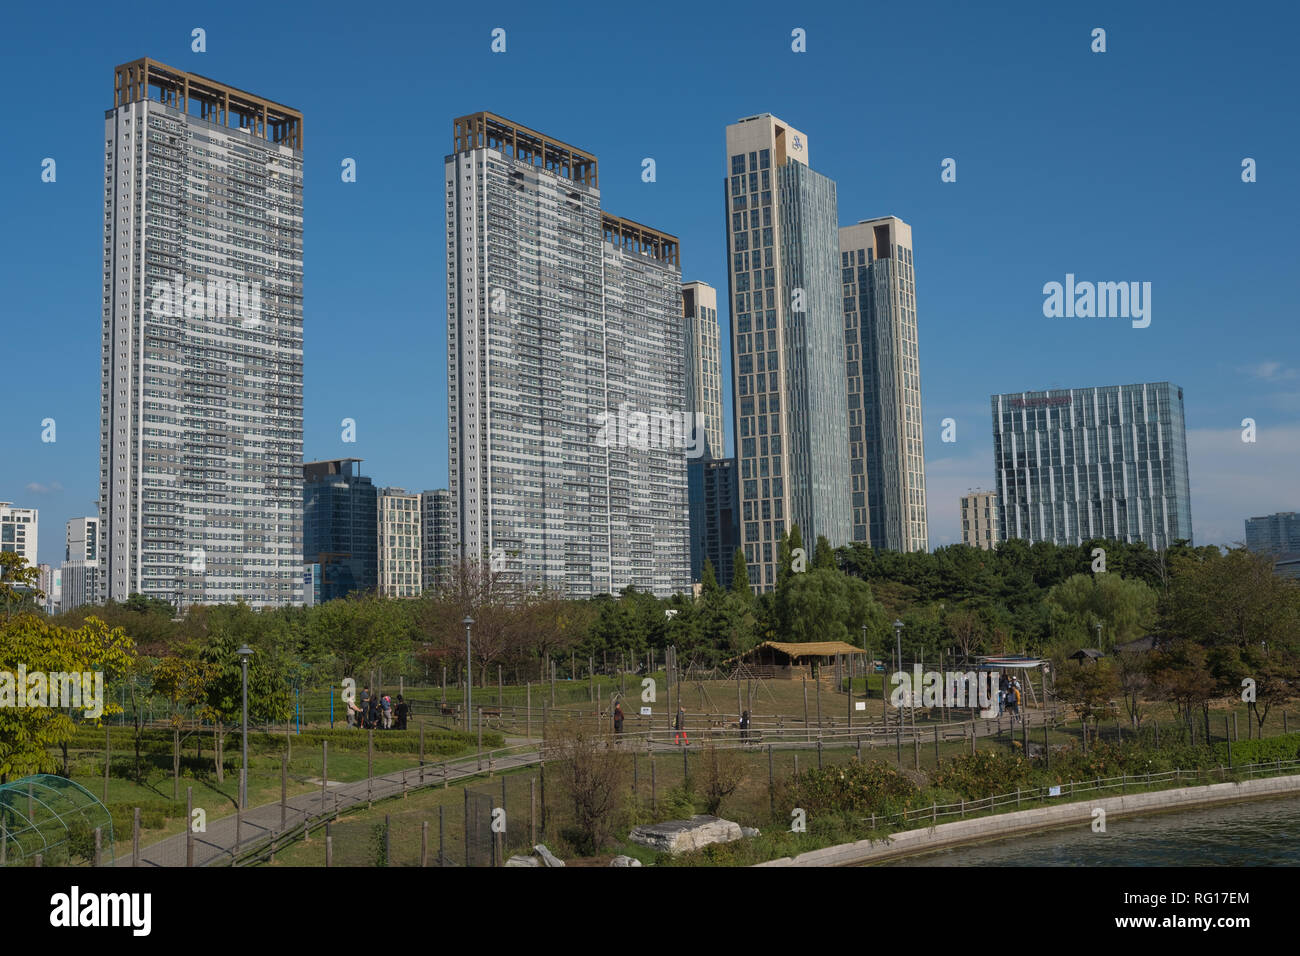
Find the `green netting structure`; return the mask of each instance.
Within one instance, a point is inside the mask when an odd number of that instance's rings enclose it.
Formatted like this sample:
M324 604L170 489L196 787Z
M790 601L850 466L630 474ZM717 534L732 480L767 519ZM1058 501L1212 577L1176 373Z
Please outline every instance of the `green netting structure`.
M94 859L94 830L101 827L101 863L113 862L113 827L111 814L104 804L90 792L73 781L56 775L41 774L22 778L0 786L0 865L16 865L30 862L40 853L46 866Z

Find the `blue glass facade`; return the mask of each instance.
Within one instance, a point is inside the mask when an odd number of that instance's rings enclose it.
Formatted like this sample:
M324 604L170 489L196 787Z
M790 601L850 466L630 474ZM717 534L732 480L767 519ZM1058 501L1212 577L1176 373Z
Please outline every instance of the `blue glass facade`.
M355 591L372 592L378 587L378 505L377 492L370 479L358 473L359 458L304 463L304 563L320 565L320 598L322 602L344 597Z
M705 559L712 563L718 583L724 588L730 588L733 573L735 552L740 545L739 528L739 510L736 463L734 459L688 460L688 491L691 534L690 539L692 579L697 582L701 580Z
M1192 540L1192 529L1182 389L1168 382L1092 388L1012 393L992 396L995 473L1001 539L1019 538L1071 546L1099 538L1145 543L1158 551L1181 539Z
M791 449L789 474L792 520L798 524L810 555L818 536L824 535L834 548L852 540L842 297L836 183L799 162L790 162L776 169L781 223L782 295L790 305L785 332L786 387L791 427L789 441Z

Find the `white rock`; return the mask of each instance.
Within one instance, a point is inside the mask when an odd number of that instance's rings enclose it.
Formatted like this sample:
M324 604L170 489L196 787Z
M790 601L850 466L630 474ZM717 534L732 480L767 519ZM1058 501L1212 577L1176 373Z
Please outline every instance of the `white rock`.
M709 815L695 815L689 820L679 820L650 825L636 826L629 835L629 840L660 852L675 854L692 850L711 844L729 842L743 838L741 828L737 823Z
M641 861L632 857L624 855L619 855L613 858L609 865L612 867L642 867Z
M542 864L547 867L564 867L565 863L557 858L545 845L539 844L534 847L535 853L541 858Z
M539 867L542 865L540 860L536 857L526 856L511 856L507 861L505 867Z

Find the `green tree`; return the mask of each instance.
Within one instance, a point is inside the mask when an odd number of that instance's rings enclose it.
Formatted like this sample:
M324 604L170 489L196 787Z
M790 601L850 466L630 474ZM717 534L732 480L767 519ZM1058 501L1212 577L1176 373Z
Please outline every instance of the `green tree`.
M750 581L743 548L737 547L733 559L733 573L730 589L733 593L741 595L748 600L752 600L753 593Z
M38 568L28 565L24 557L16 552L0 551L0 603L4 606L6 619L10 618L15 612L37 609L46 596L39 589L40 572Z
M135 644L121 628L110 628L97 618L89 618L81 628L64 628L34 614L20 614L0 624L0 783L12 776L54 771L55 765L48 748L65 745L75 732L75 718L59 706L16 707L18 692L27 693L38 689L30 680L27 688L19 688L11 675L17 675L21 666L28 675L66 673L103 673L105 685L128 672L135 660ZM105 695L102 715L120 712L120 708ZM43 677L47 693L53 690ZM87 692L83 685L83 704Z

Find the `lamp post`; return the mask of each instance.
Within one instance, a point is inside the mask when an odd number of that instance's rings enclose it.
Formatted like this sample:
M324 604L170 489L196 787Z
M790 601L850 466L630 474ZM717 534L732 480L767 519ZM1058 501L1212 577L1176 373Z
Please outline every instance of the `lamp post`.
M1101 645L1102 641L1102 633L1103 625L1099 620L1096 624L1096 628L1098 636L1098 645L1097 649L1100 650Z
M867 624L862 624L864 659L864 697L869 697L869 676L871 672L870 656L868 652L867 637ZM850 694L852 689L852 677L850 680Z
M901 648L901 633L904 626L901 620L896 619L894 626L896 633L897 670L902 671Z
M471 627L474 622L472 618L467 614L462 623L465 627L466 645L466 711L467 729L472 731L472 673L471 650Z
M242 733L241 737L242 755L240 787L240 809L246 809L248 752L247 744L248 722L248 661L254 651L244 643L236 652L241 659L242 679Z

